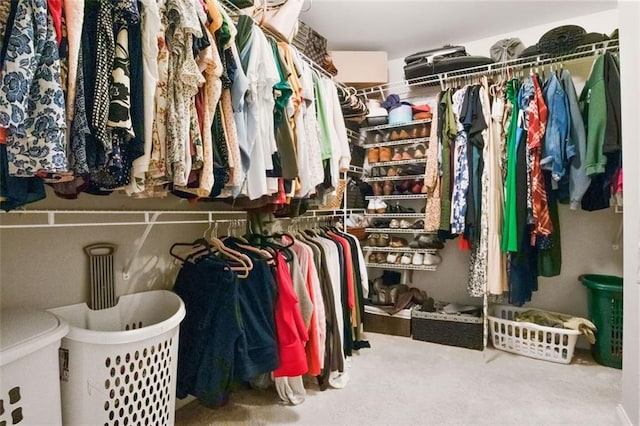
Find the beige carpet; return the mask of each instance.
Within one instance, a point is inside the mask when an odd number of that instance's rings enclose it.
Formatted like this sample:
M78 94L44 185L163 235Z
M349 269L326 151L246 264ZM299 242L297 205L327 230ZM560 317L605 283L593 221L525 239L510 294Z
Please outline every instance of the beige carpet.
M306 401L298 406L280 406L275 389L263 392L248 390L234 393L227 407L216 409L205 408L196 401L177 411L176 425L243 424L315 424L319 425L440 424L569 425L607 425L618 424L615 409L621 398L621 371L595 364L587 352L578 351L570 366L532 359L492 349L482 352L415 341L407 338L368 333L372 348L362 350L352 359L351 380L346 389L329 389L322 392L310 383Z

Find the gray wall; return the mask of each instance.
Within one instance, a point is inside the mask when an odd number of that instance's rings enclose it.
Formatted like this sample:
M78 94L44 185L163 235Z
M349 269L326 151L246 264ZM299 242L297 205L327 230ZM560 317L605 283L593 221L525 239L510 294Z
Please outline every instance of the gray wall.
M169 254L169 249L174 242L190 242L202 235L209 225L201 224L159 225L153 227L139 254L133 261L130 279L125 281L122 274L124 267L133 256L144 231L145 225L60 228L0 229L0 298L2 307L23 306L47 308L88 301L89 293L88 259L83 250L86 245L102 242L114 243L118 246L115 256L116 287L118 295L154 289L164 289L172 287L179 266ZM160 200L136 200L117 194L106 197L100 197L81 194L79 201L60 200L48 191L47 199L29 206L30 209L73 210L77 209L110 210L164 210L229 209L222 203L193 206L173 196ZM110 215L90 215L56 216L59 221L74 222L139 221L144 216L116 216ZM47 221L44 217L11 213L0 215L3 224L29 223L42 223ZM160 220L206 220L206 215L160 216ZM226 229L222 224L220 230Z

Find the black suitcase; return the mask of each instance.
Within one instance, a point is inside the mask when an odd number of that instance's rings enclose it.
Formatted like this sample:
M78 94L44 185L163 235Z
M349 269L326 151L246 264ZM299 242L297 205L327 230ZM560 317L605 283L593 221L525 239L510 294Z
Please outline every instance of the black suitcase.
M442 48L419 52L406 57L404 69L405 79L412 79L437 74L449 72L466 68L491 64L495 62L491 58L479 56L469 56L463 46L446 46Z
M406 66L417 62L422 62L433 63L435 58L443 58L452 57L467 56L467 54L464 46L452 46L448 45L441 48L432 49L415 53L404 58Z

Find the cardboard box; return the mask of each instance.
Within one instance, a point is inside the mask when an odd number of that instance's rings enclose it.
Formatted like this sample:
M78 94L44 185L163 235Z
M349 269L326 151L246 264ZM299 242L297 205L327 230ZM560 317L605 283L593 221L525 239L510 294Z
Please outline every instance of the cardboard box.
M379 51L330 51L335 65L338 70L337 80L354 87L368 87L388 83L388 57L387 52Z

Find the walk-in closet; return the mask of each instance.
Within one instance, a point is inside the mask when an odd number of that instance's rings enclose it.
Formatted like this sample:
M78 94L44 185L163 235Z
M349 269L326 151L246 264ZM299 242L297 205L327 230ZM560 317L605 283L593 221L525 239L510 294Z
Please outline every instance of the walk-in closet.
M417 424L640 424L640 229L636 215L640 202L638 160L640 4L634 1L238 0L2 0L0 16L0 425Z

